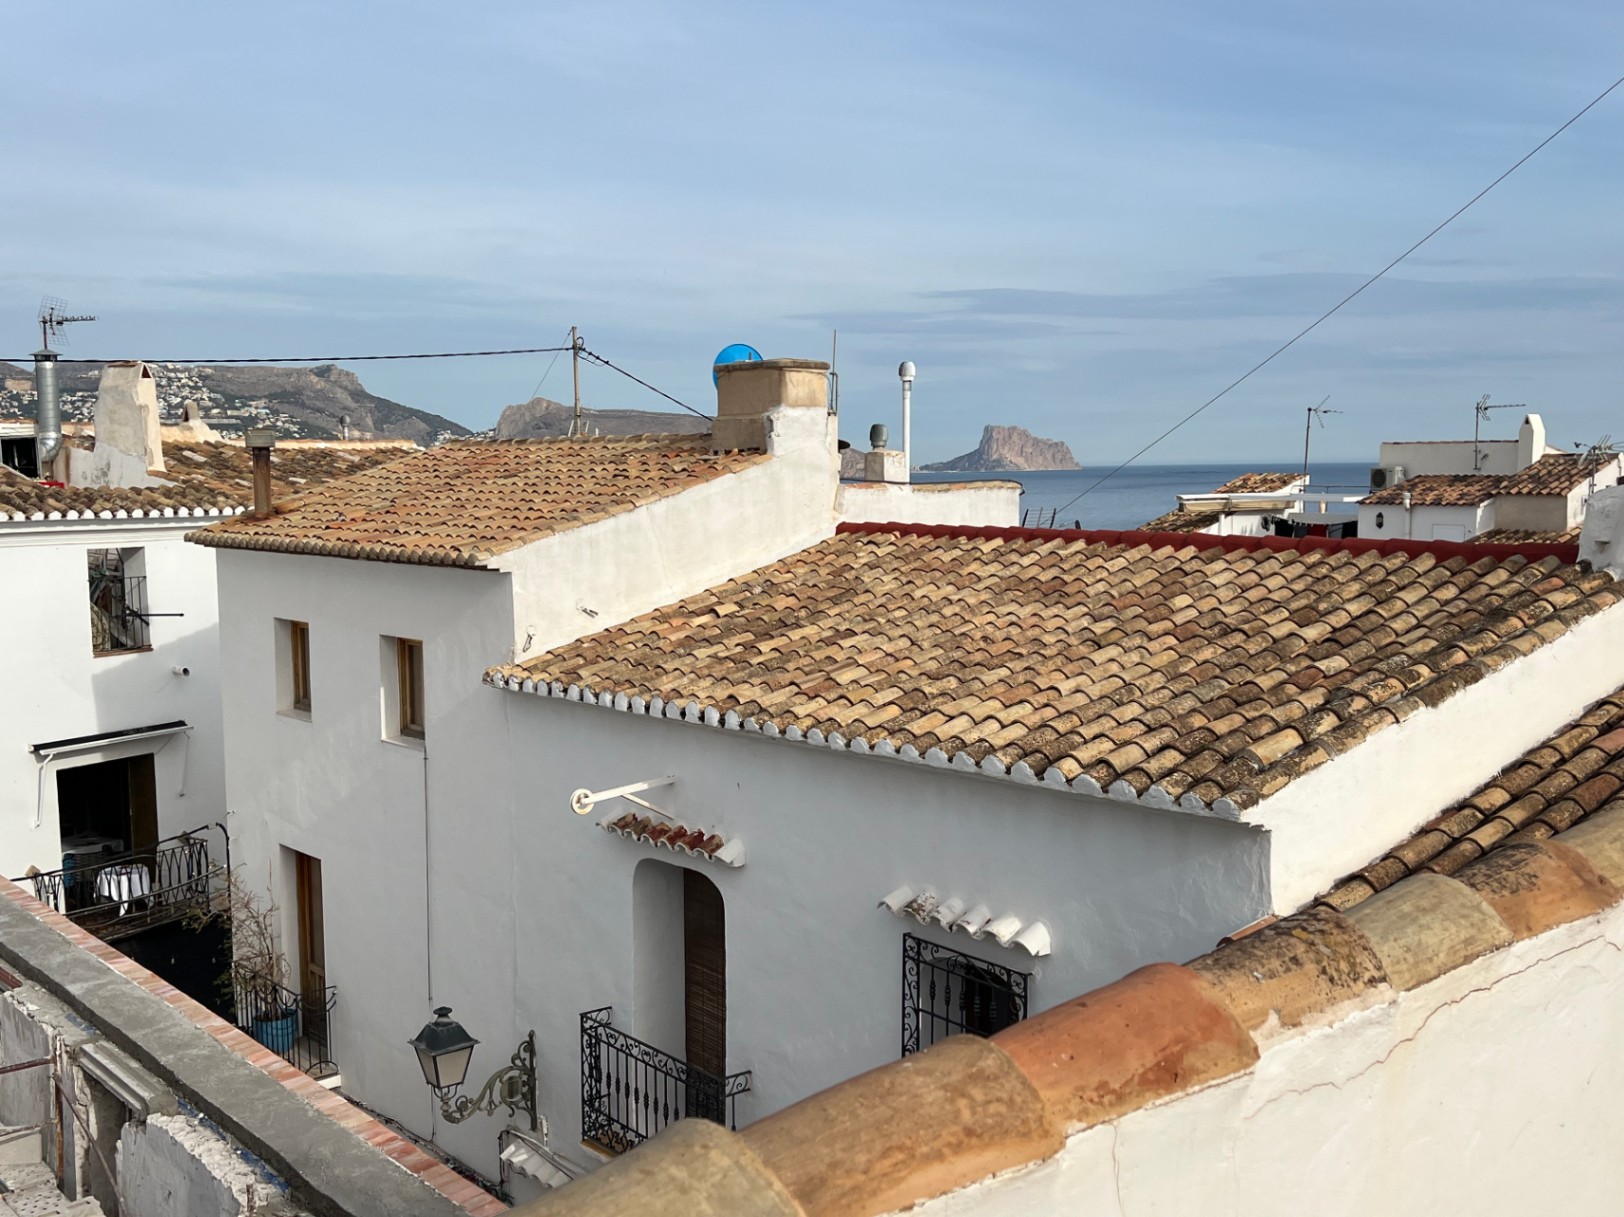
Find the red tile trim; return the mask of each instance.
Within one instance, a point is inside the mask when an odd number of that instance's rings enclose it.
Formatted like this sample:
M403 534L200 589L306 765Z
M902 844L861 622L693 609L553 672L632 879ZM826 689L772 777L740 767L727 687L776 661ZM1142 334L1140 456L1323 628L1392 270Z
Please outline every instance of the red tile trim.
M474 1217L489 1217L508 1208L400 1136L299 1071L212 1012L6 879L0 879L0 895L7 899L186 1016L193 1023L339 1124L367 1141Z
M1411 556L1431 555L1444 561L1460 555L1470 560L1489 558L1498 561L1517 556L1534 562L1551 556L1568 565L1578 562L1577 543L1477 544L1470 542L1428 541L1392 539L1249 536L1219 536L1195 533L1148 532L1135 530L1096 530L972 527L861 522L844 522L837 525L836 533L877 534L973 539L1057 541L1159 549L1220 549L1230 552L1265 550L1277 552L1319 551Z

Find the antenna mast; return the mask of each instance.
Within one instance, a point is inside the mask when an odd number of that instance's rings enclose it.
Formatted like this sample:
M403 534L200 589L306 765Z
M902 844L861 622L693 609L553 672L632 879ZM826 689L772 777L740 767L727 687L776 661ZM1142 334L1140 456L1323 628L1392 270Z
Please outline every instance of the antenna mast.
M1480 442L1480 429L1482 421L1487 419L1490 411L1498 409L1527 409L1526 403L1503 403L1489 404L1490 394L1485 393L1474 406L1474 444L1473 473L1481 472L1482 456Z
M42 299L38 316L42 337L42 349L50 351L52 339L59 337L64 326L73 323L95 321L96 317L92 315L72 315L67 313L65 301L55 297L47 296Z
M1340 410L1328 409L1325 404L1329 399L1330 394L1325 396L1317 405L1306 408L1305 434L1303 465L1303 477L1306 481L1309 475L1309 453L1312 428L1317 419L1323 429L1323 416L1329 414L1342 414Z

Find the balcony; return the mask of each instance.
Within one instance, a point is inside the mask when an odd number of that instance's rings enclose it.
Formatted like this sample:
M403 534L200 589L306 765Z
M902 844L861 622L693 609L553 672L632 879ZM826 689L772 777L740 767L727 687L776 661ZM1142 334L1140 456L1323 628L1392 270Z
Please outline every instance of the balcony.
M336 1004L336 986L302 993L291 989L241 963L232 970L237 1027L305 1073L319 1079L339 1073L332 1055L330 1014Z
M902 1055L911 1055L952 1034L990 1036L1024 1019L1028 1015L1030 975L905 933L904 938Z
M751 1071L719 1077L664 1052L610 1025L612 1008L606 1007L581 1014L582 1062L582 1139L607 1153L618 1155L648 1139L672 1122L687 1117L700 1117L736 1130L737 1098L751 1090Z
M13 881L32 890L35 897L108 943L193 915L203 916L210 911L215 877L203 828L159 841L148 849L83 858L59 870L32 874Z

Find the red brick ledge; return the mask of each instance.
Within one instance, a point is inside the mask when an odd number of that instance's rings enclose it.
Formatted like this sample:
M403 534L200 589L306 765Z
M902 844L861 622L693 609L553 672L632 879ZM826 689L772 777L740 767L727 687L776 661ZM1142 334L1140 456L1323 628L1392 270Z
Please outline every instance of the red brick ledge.
M1208 534L1130 530L1057 529L977 527L861 522L845 522L837 525L836 533L877 534L976 539L1056 541L1164 549L1219 549L1229 552L1267 551L1280 552L1326 551L1415 557L1429 555L1445 561L1458 555L1474 561L1487 557L1498 561L1518 556L1532 562L1552 557L1569 566L1578 561L1577 543L1478 544L1470 542L1429 541L1394 539L1249 536L1217 536Z
M386 1155L474 1217L490 1217L508 1211L507 1206L319 1083L188 996L8 880L0 879L1 895L154 996L158 996L202 1030L337 1123Z

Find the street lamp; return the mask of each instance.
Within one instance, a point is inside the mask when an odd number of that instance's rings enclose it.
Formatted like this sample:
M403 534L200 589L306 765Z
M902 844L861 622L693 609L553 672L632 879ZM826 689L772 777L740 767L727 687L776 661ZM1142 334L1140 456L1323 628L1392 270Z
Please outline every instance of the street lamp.
M474 1047L480 1043L452 1018L450 1006L435 1009L435 1017L408 1043L415 1049L425 1080L441 1101L441 1114L450 1123L462 1122L477 1112L494 1113L499 1105L506 1107L510 1116L522 1110L528 1114L532 1132L538 1128L534 1031L529 1032L512 1055L509 1063L490 1077L474 1098L454 1094L466 1078Z

